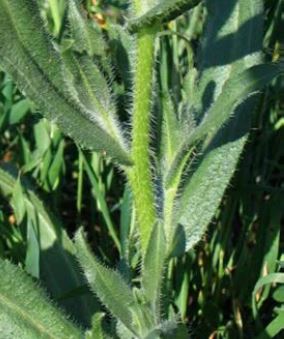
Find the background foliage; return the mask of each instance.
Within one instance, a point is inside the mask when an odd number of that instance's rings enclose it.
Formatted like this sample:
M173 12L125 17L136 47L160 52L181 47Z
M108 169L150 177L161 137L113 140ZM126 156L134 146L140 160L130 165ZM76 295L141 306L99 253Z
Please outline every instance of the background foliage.
M118 262L119 254L126 250L127 235L133 224L131 217L131 197L127 188L123 192L124 180L118 170L105 159L104 155L80 150L70 139L63 137L57 127L33 112L32 104L22 96L7 74L1 72L0 77L0 156L1 166L9 169L15 176L9 177L0 171L3 195L0 201L0 256L23 266L27 272L36 278L41 277L56 301L67 310L80 299L77 316L83 324L89 324L92 312L98 308L97 300L90 301L89 292L85 285L71 269L61 272L62 264L73 260L73 246L64 235L66 231L71 237L79 226L84 225L94 252L110 266L117 261L122 273L129 276L123 261ZM217 213L202 242L184 256L173 260L167 281L172 292L168 297L187 323L193 338L269 338L284 335L284 284L274 284L283 270L284 254L283 224L284 198L283 184L284 90L283 79L279 78L261 94L261 102L254 117L250 136L236 173ZM201 6L195 13L196 18L186 16L170 24L161 42L162 56L156 66L162 86L169 83L177 99L183 95L180 84L186 75L186 70L193 54L198 49L203 28L203 14ZM282 58L284 39L283 29L284 21L284 3L280 0L266 0L265 5L265 34L263 38L263 51L267 60L277 60ZM88 1L83 2L85 9L101 29L108 30L108 21L121 22L126 5L125 1ZM65 22L65 2L61 0L42 1L41 2L44 17L55 40L60 39ZM39 243L35 229L52 233L60 243L56 249L56 241L51 251L39 252L48 245ZM114 40L112 48L118 70L125 68L123 56ZM115 90L121 101L125 101L125 88L129 85L124 78ZM60 283L57 287L48 274L49 264L58 273ZM68 250L69 257L57 256L61 244ZM80 308L87 304L89 309L84 319L80 319ZM133 268L137 268L138 258L129 253ZM34 194L34 187L40 187L39 198ZM120 114L127 120L127 111ZM12 196L10 200L4 199L8 195ZM63 286L66 293L61 293Z

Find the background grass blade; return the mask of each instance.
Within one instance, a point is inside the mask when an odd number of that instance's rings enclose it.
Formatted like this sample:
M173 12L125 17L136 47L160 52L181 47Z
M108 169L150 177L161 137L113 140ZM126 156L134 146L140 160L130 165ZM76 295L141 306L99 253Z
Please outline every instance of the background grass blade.
M121 250L121 246L116 232L115 227L112 221L109 209L104 196L99 186L99 183L95 173L93 169L83 153L81 153L81 154L83 161L84 167L85 169L91 184L94 190L97 201L100 206L101 211L110 234L113 240L119 251Z
M253 292L252 299L253 297L252 303L253 301L253 309L254 315L256 318L257 314L257 310L256 295L259 291L262 288L266 285L270 284L274 284L279 283L284 284L284 273L272 273L270 274L259 279L259 280L255 286Z

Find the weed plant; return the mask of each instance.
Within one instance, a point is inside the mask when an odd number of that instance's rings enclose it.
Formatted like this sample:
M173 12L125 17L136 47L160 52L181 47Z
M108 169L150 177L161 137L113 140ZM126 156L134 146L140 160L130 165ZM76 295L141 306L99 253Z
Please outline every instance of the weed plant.
M0 65L2 69L0 111L1 146L0 191L5 200L0 205L0 324L0 338L178 338L280 338L284 328L283 251L280 228L283 211L283 149L279 146L283 138L283 72L282 49L283 1L243 0L189 0L75 1L0 0Z

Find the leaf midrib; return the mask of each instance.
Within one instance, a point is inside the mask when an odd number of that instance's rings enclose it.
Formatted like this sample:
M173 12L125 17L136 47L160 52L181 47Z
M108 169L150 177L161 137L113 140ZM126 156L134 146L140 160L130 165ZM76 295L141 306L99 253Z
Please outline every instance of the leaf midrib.
M82 77L83 81L88 89L89 94L90 92L90 97L95 101L101 112L103 117L105 118L105 122L107 126L108 129L112 131L113 135L117 136L116 135L116 131L113 128L113 126L109 117L108 113L105 109L102 104L97 97L93 92L92 88L91 88L87 77L85 73L82 69L80 65L76 59L75 59L78 69ZM118 142L120 141L116 138L116 139Z

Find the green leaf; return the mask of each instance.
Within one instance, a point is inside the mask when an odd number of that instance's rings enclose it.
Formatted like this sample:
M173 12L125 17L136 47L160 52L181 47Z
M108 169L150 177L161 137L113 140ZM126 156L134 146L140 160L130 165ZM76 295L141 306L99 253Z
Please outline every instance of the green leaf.
M105 55L105 42L99 29L99 28L94 26L94 20L88 20L86 16L87 14L86 12L85 16L79 8L80 1L74 0L70 0L68 3L68 19L70 26L71 37L74 41L73 49L81 53L84 52L91 56L98 55Z
M89 57L84 55L76 56L70 52L63 53L64 65L64 73L66 78L65 82L69 92L79 105L83 107L88 114L90 119L94 121L116 139L118 144L123 144L123 139L119 125L115 115L115 106L112 100L110 90L106 80L98 68Z
M155 315L159 317L159 307L160 295L162 286L166 255L167 248L166 244L166 240L164 232L163 225L159 223L153 227L153 229L144 258L142 266L142 287L147 301L152 305Z
M12 106L11 111L9 117L9 123L11 124L15 124L19 123L23 119L30 109L30 104L28 100L26 99L22 99L24 100L21 100Z
M182 148L187 148L201 139L211 132L218 130L233 114L237 106L241 104L251 95L259 91L276 77L283 73L284 71L283 65L279 64L260 64L252 67L239 74L228 79L225 83L222 92L209 110L201 124L197 127L185 142Z
M250 67L261 62L261 54L263 34L263 0L205 0L206 10L208 14L205 24L205 28L203 42L200 50L199 67L200 79L194 94L194 104L198 121L202 118L203 114L208 111L212 104L218 97L223 89L225 83L230 77L240 73Z
M283 65L274 63L276 64L263 64L254 66L228 79L224 85L223 90L207 113L205 117L198 127L186 138L176 155L169 173L168 182L172 182L172 178L179 167L185 153L188 153L188 149L208 135L212 134L220 129L236 111L236 108L242 104L249 96L256 93L282 73L284 73L284 69Z
M85 335L86 339L105 339L104 335L103 326L102 321L103 323L103 319L105 316L105 314L100 312L101 313L96 313L93 317L92 322L92 326L91 330L87 331Z
M158 26L173 20L187 11L198 5L202 0L161 0L156 4L152 5L149 10L144 13L140 16L129 21L128 25L128 29L132 32L136 32L145 28L153 27L154 26Z
M163 119L162 125L161 150L163 165L166 166L172 162L176 151L180 145L183 137L184 131L181 127L176 114L173 103L169 95L163 95L162 99Z
M213 217L222 199L225 190L237 166L239 158L247 139L246 133L241 133L240 122L234 119L233 123L219 134L206 152L195 172L189 180L178 200L179 223L183 226L186 240L186 250L191 249L196 243L200 241L209 223ZM231 130L235 127L235 132L239 131L241 136L233 142L229 142ZM245 117L239 117L239 120L242 120L244 125L248 129L247 123L244 121ZM227 133L227 140L225 138Z
M275 319L274 319L269 323L261 334L256 337L256 339L265 339L278 338L276 337L284 328L284 310L281 310L279 314L277 315Z
M185 339L189 338L189 334L187 329L185 325L181 324L178 324L178 322L174 320L167 320L169 321L165 321L160 324L154 329L149 332L145 338L146 339L158 339L160 338L169 339L173 338L178 339Z
M77 256L86 276L90 286L93 291L114 316L118 318L127 328L135 333L135 329L133 329L133 321L131 309L136 303L131 290L122 278L118 272L109 269L100 263L98 261L91 252L87 245L83 235L83 231L79 230L76 235L75 239L75 243L77 250Z
M8 262L0 259L0 269L1 273L0 284L0 333L2 338L12 339L17 337L29 339L34 338L74 338L83 338L82 333L58 310L54 306L48 299L40 288L20 269Z
M27 248L25 262L25 268L26 272L36 278L39 278L40 274L40 248L38 232L37 226L37 222L33 217L28 215L27 226Z
M283 66L279 64L261 64L253 67L228 80L224 85L224 89L212 106L204 120L194 131L185 142L181 150L177 155L167 178L169 187L177 175L178 177L178 171L182 164L183 159L187 156L184 150L188 149L199 140L219 129L229 118L234 111L236 116L232 122L225 127L213 141L206 151L207 153L185 188L179 199L180 224L185 225L187 236L187 248L189 248L199 241L207 226L214 214L221 201L222 197L227 185L231 178L237 165L239 157L246 142L245 131L241 125L247 124L247 130L248 132L250 118L242 117L243 113L243 102L248 96L266 85L283 72ZM238 111L236 105L241 108ZM234 139L240 140L233 142Z
M240 0L236 5L235 1L207 1L207 8L210 14L207 18L207 26L200 63L202 67L201 79L198 85L195 99L196 119L208 122L203 126L201 122L197 128L196 136L204 138L206 129L210 130L210 125L215 119L218 114L216 128L226 120L225 116L230 117L232 111L236 111L230 120L220 129L207 136L199 157L194 161L194 165L183 179L183 183L180 188L181 192L176 202L177 210L173 219L182 226L186 235L187 244L187 250L200 240L208 224L216 213L226 188L232 177L245 144L249 133L251 116L256 103L256 98L249 98L246 102L242 102L250 93L258 90L258 86L263 86L266 78L271 80L281 72L282 65L273 64L252 66L259 63L261 59L259 53L262 47L262 11L263 5L261 1L254 1ZM238 83L235 94L228 85L241 81L246 78L246 82ZM224 21L224 13L220 11L221 5L227 15ZM218 48L212 49L213 45L218 42ZM234 96L227 98L226 93ZM175 172L180 170L178 165ZM215 58L217 53L220 58ZM236 92L241 97L237 98ZM224 52L230 50L229 54ZM236 109L235 106L241 102ZM210 114L216 116L211 118ZM205 118L201 118L205 113Z
M34 1L22 0L0 1L0 65L9 73L10 73L20 88L36 105L45 116L57 123L64 132L71 137L83 147L94 150L103 152L125 165L131 164L125 145L118 143L111 131L107 130L96 121L96 117L90 114L83 106L79 104L77 98L74 98L68 93L69 89L65 86L62 62L59 52L55 49L50 39L47 34L43 29L44 25L39 15L37 5ZM33 35L33 39L29 38Z
M25 206L27 213L32 220L38 232L38 238L40 250L40 277L43 283L51 294L53 298L58 298L63 294L85 284L85 281L82 276L77 262L75 258L76 249L63 228L59 220L49 212L44 203L35 193L29 182L24 178L17 184L17 174L13 174L12 169L0 167L0 192L5 198L10 199L15 189L16 185L22 185L23 194L21 200ZM79 320L86 325L90 324L90 320L96 307L93 299L89 296L79 296L67 299L59 303L70 313L74 315ZM18 207L14 204L14 208Z
M57 36L58 36L61 30L62 25L63 21L62 18L64 17L65 7L65 1L59 0L49 0L50 11L53 19L54 27L54 35Z
M118 321L116 325L116 332L118 336L119 339L127 339L131 338L132 339L133 337L133 335L131 331L126 327L124 325L122 322Z
M55 150L56 152L53 157L52 162L48 170L48 182L52 188L53 190L57 187L60 176L60 172L62 171L62 167L64 160L64 149L65 143L62 139L59 143L57 150Z
M121 247L120 242L117 235L111 216L111 214L104 195L101 189L95 172L92 167L83 153L79 154L81 155L83 161L84 167L92 187L94 191L95 196L100 207L100 210L103 216L105 222L107 226L109 232L113 240L119 251L120 253Z
M25 204L23 188L21 184L20 175L15 182L11 202L11 204L13 208L18 225L22 222L26 214L26 208Z
M284 285L277 287L273 293L273 299L278 302L284 304Z
M252 296L253 312L254 317L258 316L257 315L257 310L256 295L259 291L261 289L265 286L269 284L275 284L277 283L284 284L284 273L272 273L259 279L254 288Z

